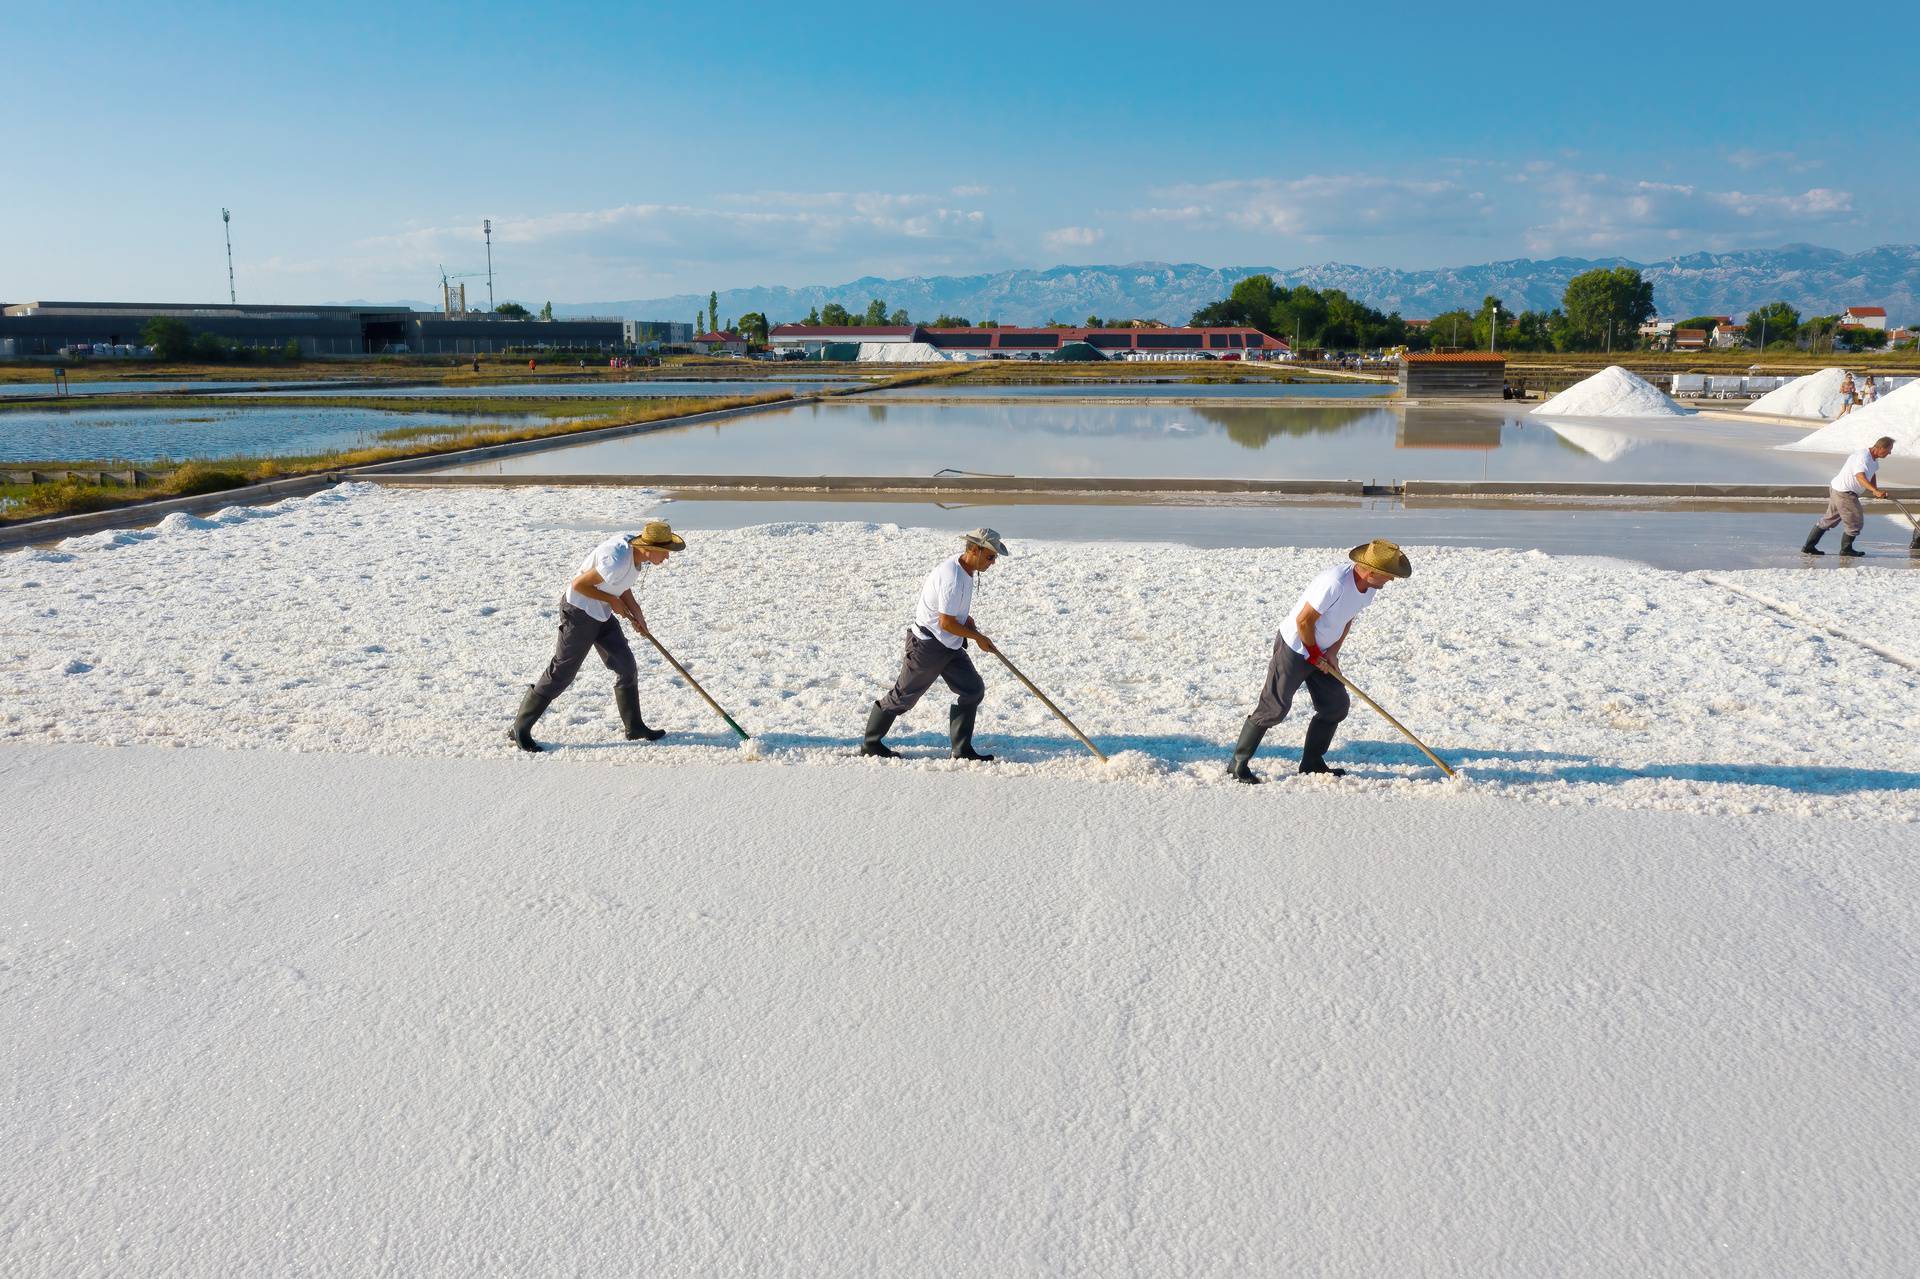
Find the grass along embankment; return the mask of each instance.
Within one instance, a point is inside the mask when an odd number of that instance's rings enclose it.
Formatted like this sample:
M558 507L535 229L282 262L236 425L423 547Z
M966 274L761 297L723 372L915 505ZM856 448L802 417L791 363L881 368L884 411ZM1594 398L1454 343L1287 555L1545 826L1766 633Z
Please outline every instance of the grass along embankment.
M196 495L281 479L531 440L553 439L606 428L646 424L713 411L795 400L789 392L710 398L649 400L582 417L578 405L529 406L527 400L482 399L490 408L474 408L472 399L461 398L453 411L482 415L508 404L515 416L539 415L553 419L541 425L482 423L455 429L399 427L380 435L385 443L336 452L263 458L235 457L197 460L180 464L141 463L140 471L165 472L147 484L99 485L65 479L37 484L0 484L0 523L102 510L160 499ZM447 411L444 400L408 400L400 411ZM0 470L60 469L60 463L0 465ZM221 408L243 401L259 406L257 398L213 397ZM375 398L358 406L386 409L396 402ZM285 399L267 399L266 406L287 408Z

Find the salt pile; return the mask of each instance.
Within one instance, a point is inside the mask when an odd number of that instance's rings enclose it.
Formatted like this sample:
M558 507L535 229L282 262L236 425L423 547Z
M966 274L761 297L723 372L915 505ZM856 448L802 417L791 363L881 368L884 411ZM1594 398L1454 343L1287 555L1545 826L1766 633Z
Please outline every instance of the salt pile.
M1840 389L1846 374L1844 368L1832 367L1797 378L1766 394L1747 406L1745 411L1750 412L1832 421L1839 413L1846 400Z
M1683 407L1645 380L1619 366L1610 366L1548 400L1531 411L1537 415L1575 417L1674 417L1691 415L1693 411Z
M938 348L923 342L894 343L876 342L862 342L857 360L864 363L924 363L947 362L949 357Z
M1882 436L1894 439L1896 455L1920 451L1920 379L1915 379L1869 406L1854 410L1831 424L1793 443L1779 446L1782 450L1844 454L1869 445Z

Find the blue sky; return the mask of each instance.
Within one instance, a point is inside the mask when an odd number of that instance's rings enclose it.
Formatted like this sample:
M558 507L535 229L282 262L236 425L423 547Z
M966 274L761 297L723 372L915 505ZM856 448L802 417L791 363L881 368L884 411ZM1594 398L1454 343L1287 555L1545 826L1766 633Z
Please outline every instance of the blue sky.
M496 294L531 302L615 300L730 287L1143 260L1287 266L1328 261L1423 268L1525 256L1666 255L1807 241L1850 250L1920 240L1912 80L1920 26L1912 6L1856 7L1827 22L1815 6L1172 6L568 5L560 19L529 5L10 5L0 35L0 69L14 126L0 158L0 298L223 299L226 283L218 209L230 207L242 301L434 297L439 272L482 270L481 218L493 218Z

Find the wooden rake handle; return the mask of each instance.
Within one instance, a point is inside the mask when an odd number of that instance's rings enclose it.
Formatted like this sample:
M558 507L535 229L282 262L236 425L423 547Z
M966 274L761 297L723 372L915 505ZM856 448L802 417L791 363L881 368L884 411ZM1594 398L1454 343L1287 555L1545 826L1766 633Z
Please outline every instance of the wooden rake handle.
M1062 722L1076 738L1104 763L1108 757L1083 733L1073 723L1065 713L1021 672L996 646L994 653L1022 685L1046 706L1048 710Z
M1350 691L1362 700L1411 742L1449 777L1457 776L1455 771L1441 759L1403 725L1349 679L1337 667L1323 663L1316 668L1334 676Z
M647 637L661 655L678 674L728 725L742 740L749 740L750 736L704 689L678 661L674 658L655 636L648 632Z

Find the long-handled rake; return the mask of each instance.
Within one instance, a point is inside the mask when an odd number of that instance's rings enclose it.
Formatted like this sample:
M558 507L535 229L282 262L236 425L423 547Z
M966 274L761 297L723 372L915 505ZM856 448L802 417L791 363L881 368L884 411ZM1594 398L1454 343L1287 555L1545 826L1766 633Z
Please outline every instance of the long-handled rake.
M1900 501L1889 494L1886 499L1893 503L1909 521L1914 530L1910 542L1909 551L1910 557L1920 558L1920 520L1916 520L1911 511Z
M1084 734L1073 723L1063 711L1036 686L996 647L994 653L1013 675L1060 720L1079 741L1104 763L1108 757Z
M659 640L649 632L647 636L661 655L678 674L727 724L742 740L749 740L750 736L704 689L678 661L673 657Z
M1457 776L1455 771L1423 743L1403 725L1349 679L1335 666L1329 663L1322 663L1318 669L1335 677L1351 692L1362 700L1411 742L1449 777Z

